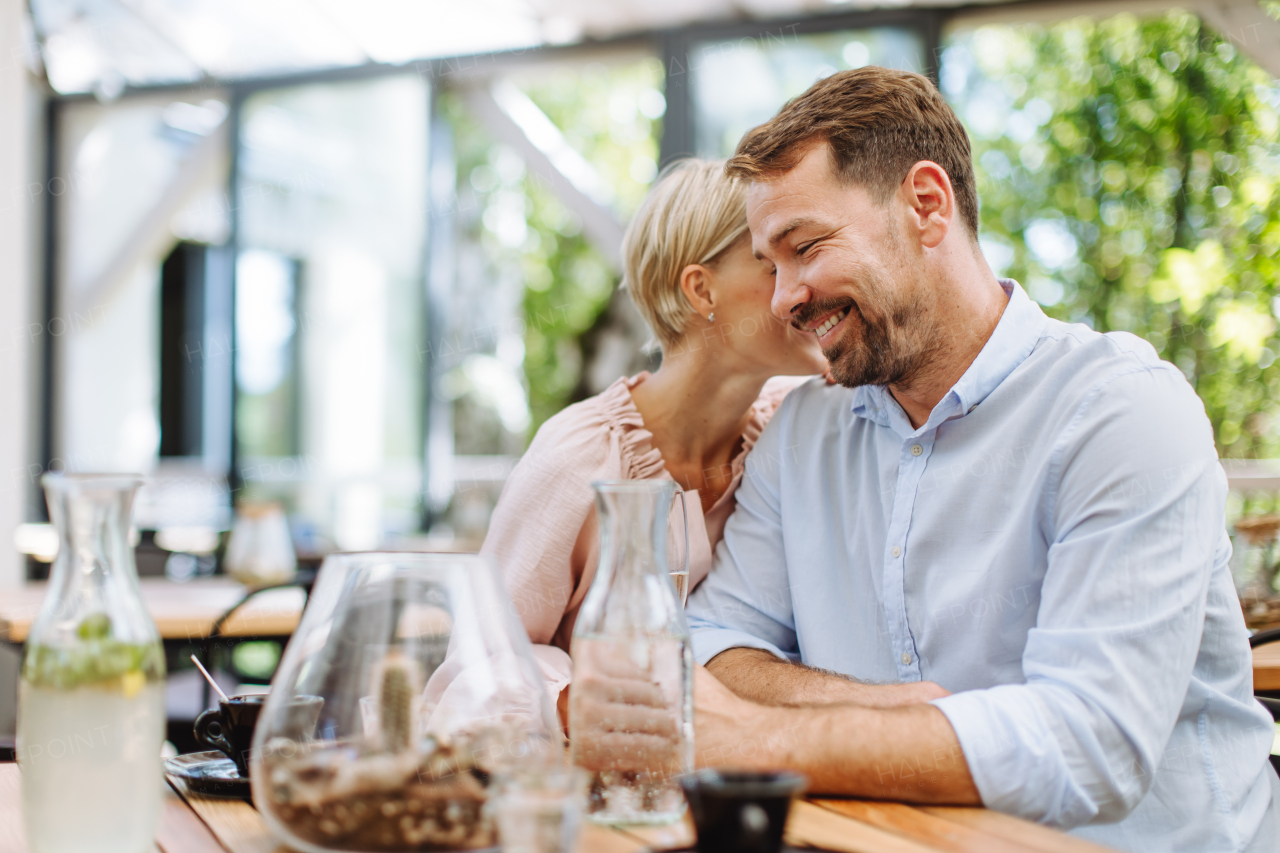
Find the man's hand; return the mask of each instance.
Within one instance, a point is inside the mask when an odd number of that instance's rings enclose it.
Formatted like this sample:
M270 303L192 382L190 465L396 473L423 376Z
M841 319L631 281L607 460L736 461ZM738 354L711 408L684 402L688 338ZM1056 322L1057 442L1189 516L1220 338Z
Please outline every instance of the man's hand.
M703 666L695 665L694 686L696 763L699 767L716 766L731 766L742 769L770 769L781 765L766 746L774 746L763 742L764 733L769 731L777 710L752 703L737 696L721 683Z
M932 682L917 682L883 685L864 684L845 677L789 662L763 650L751 648L733 648L719 654L708 663L707 668L713 676L740 697L762 704L794 707L835 704L853 704L876 708L892 708L924 703L949 695L949 691Z

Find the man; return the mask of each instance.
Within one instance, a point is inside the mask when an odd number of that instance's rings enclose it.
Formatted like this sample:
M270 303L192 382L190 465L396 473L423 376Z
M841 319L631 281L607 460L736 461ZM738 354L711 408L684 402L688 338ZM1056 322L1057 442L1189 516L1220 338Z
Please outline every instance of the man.
M754 251L777 269L773 313L817 334L840 387L813 381L790 395L753 450L713 571L688 602L695 655L717 679L698 674L697 751L700 763L800 769L821 792L988 806L1127 850L1275 850L1278 780L1267 759L1273 722L1252 696L1251 657L1227 562L1230 550L1223 523L1226 488L1203 407L1181 373L1134 335L1102 334L1047 318L1015 282L996 280L979 251L977 203L968 136L932 84L920 75L867 67L825 78L744 139L726 168L749 185L748 214Z

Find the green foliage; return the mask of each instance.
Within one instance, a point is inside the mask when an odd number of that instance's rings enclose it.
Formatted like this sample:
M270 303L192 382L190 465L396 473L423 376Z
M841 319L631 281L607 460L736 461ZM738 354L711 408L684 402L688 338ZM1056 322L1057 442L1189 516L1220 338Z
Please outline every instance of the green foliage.
M1274 313L1280 243L1280 99L1277 82L1191 14L1174 12L1146 21L1123 15L1103 20L1080 19L1045 28L1030 26L982 28L955 41L943 56L942 84L973 136L985 249L999 271L1023 282L1051 315L1105 330L1126 330L1147 338L1163 357L1182 369L1203 399L1223 456L1251 457L1280 455L1279 344Z
M474 210L476 214L464 228L464 236L483 245L486 261L502 274L513 276L523 283L524 371L528 388L533 430L567 404L579 383L584 362L579 338L597 321L614 291L618 279L603 256L584 239L578 217L559 202L541 178L527 172L516 153L497 143L469 116L461 99L451 97L445 105L456 132L460 211ZM662 72L660 61L650 58L622 64L593 64L513 80L562 131L568 143L590 163L613 196L613 212L623 223L636 210L656 172L657 140L660 128Z
M235 669L241 676L268 681L273 675L282 655L281 644L275 641L244 641L235 645L232 650L232 661Z

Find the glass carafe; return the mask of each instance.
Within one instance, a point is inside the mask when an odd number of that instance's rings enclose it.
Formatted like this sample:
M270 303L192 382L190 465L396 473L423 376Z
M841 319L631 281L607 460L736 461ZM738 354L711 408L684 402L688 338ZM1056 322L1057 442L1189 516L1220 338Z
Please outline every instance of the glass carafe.
M494 567L486 558L467 554L366 553L331 556L322 565L309 605L284 654L256 728L250 760L253 801L271 829L292 848L303 851L388 851L459 850L494 847L496 834L488 802L494 779L507 774L563 765L564 747L551 700L534 661L531 646Z
M19 688L16 750L23 774L23 810L27 842L32 853L141 853L150 849L159 817L163 782L160 751L165 735L164 655L158 632L141 601L130 537L133 499L142 481L137 476L48 474L43 479L50 516L59 534L59 551L52 568L48 591L27 639Z
M664 823L680 818L686 805L677 778L693 769L692 654L687 623L668 569L668 519L675 486L669 479L595 482L600 541L600 563L576 621L572 643L573 679L570 695L570 740L572 761L592 774L587 814L599 823Z

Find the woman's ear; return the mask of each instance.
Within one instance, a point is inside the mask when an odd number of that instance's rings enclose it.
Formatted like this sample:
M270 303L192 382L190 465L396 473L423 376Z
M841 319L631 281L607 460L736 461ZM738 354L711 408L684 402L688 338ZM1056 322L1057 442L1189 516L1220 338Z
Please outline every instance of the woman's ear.
M680 288L695 311L705 319L709 317L714 311L714 300L711 284L711 271L706 266L699 264L689 264L681 271L679 281Z

